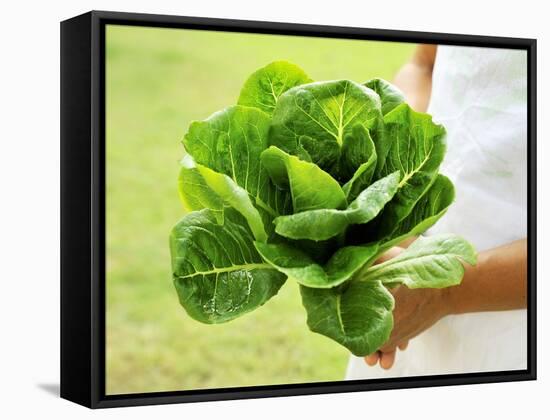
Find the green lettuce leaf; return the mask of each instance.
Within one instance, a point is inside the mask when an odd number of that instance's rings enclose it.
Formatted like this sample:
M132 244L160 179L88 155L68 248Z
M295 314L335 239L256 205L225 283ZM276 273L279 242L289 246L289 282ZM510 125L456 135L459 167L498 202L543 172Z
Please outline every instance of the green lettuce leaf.
M271 146L261 154L261 162L275 185L281 189L290 190L294 212L299 212L313 209L334 208L343 208L346 204L346 198L344 193L337 181L313 163L304 161L275 147Z
M253 199L255 204L269 214L272 218L291 212L291 203L289 193L275 187L260 162L260 155L268 146L268 135L270 124L270 117L262 111L256 108L241 106L233 106L216 113L205 120L193 122L184 138L183 144L196 163L215 172L226 175L236 184L248 192Z
M375 146L369 131L362 125L357 124L352 128L351 132L345 135L343 144L341 157L338 166L338 170L339 178L342 183L357 175L360 168L372 160L372 166L365 168L369 170L364 171L361 179L363 186L367 186L371 179L375 169L377 157Z
M373 219L393 197L396 192L401 174L397 171L379 180L366 189L344 210L326 209L311 210L275 218L275 231L280 235L292 239L308 239L317 241L325 240L338 235L346 230L349 225L366 223Z
M246 219L255 239L259 241L267 241L267 236L262 218L258 210L253 204L247 191L240 187L230 178L226 175L218 173L202 165L196 164L190 155L186 155L181 163L182 167L180 171L179 186L180 197L184 203L192 203L195 211L204 208L212 208L215 212L218 221L223 221L223 211L225 206L231 207L239 212Z
M342 188L346 195L348 202L353 201L364 189L370 185L377 165L377 155L374 143L368 131L362 125L356 125L353 130L353 134L354 138L364 138L361 142L364 150L363 155L367 159L362 163L361 163L350 179L344 184Z
M269 244L255 241L256 248L265 261L290 278L305 286L316 288L328 288L336 286L346 281L377 254L378 244L358 247L352 246L340 248L323 266L315 262L309 255L297 248L285 243Z
M445 213L454 200L455 192L452 182L444 175L438 174L434 182L429 189L416 204L410 214L396 226L390 237L384 240L383 248L384 250L398 244L409 237L419 235L423 233L437 222Z
M404 95L397 87L383 79L378 78L374 78L364 83L365 86L375 91L379 95L381 102L381 110L383 115L385 115L391 111L400 104L405 102L405 98Z
M192 155L197 163L228 176L237 184L255 196L261 183L260 176L260 154L268 147L267 140L270 124L270 119L267 114L255 108L239 106L233 106L216 113L204 121L193 122L184 138L183 144L188 153Z
M259 69L250 76L245 83L240 93L238 104L258 108L267 113L272 114L280 96L289 89L312 81L301 68L287 61L276 61Z
M358 168L357 157L352 154L362 147L344 147L344 143L362 142L361 138L357 139L353 135L353 126L362 125L369 130L376 125L381 114L380 100L374 91L349 80L334 81L310 83L292 88L280 96L273 114L270 135L270 143L287 152L302 157L304 149L312 161L337 178L341 178L341 174L353 174ZM313 141L303 141L308 138ZM364 149L367 151L368 143Z
M375 281L393 285L403 284L410 288L440 288L460 284L464 274L464 267L461 260L471 265L476 265L476 253L474 247L460 236L444 234L418 238L410 246L397 256L380 264L372 266L359 275L360 281L368 283Z
M380 281L359 282L351 281L339 287L328 289L309 288L304 286L300 287L303 305L307 313L307 324L311 331L327 336L344 346L357 356L365 356L378 350L389 338L393 325L393 316L394 300L392 295Z
M384 164L392 139L386 132L383 116L391 111L400 104L404 102L404 96L395 86L382 79L375 78L366 82L364 85L374 91L379 95L381 102L381 111L382 115L379 118L376 125L372 131L372 135L375 145L378 157L377 165L377 169L380 170Z
M224 203L223 199L210 188L198 170L194 161L190 155L185 155L181 162L181 166L178 181L178 190L181 201L186 212L201 210L206 208L212 211L219 223L223 223L223 217Z
M446 132L443 126L433 123L431 116L413 111L407 104L401 104L384 117L385 128L387 137L393 139L389 147L384 164L378 174L377 178L385 176L396 171L400 171L401 175L398 191L380 216L381 222L378 228L380 235L385 236L394 231L395 227L410 213L417 202L426 192L434 181L446 150L445 137Z
M170 236L170 246L172 261L173 280L181 304L191 317L201 322L210 324L229 321L255 309L263 304L276 294L285 281L285 276L263 260L254 247L252 234L245 220L239 213L232 209L225 209L223 224L219 224L213 212L207 209L189 213L174 227Z

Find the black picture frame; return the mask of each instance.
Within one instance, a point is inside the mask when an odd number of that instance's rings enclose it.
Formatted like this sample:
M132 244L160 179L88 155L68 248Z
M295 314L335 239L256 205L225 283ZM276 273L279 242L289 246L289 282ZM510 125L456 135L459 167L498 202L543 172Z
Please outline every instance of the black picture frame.
M513 38L312 25L98 11L92 11L61 23L61 397L91 408L95 408L314 394L531 380L536 379L536 40ZM527 370L382 379L263 386L116 395L105 395L105 91L105 28L107 24L194 29L249 33L276 34L420 43L427 43L527 50L528 61L528 345Z

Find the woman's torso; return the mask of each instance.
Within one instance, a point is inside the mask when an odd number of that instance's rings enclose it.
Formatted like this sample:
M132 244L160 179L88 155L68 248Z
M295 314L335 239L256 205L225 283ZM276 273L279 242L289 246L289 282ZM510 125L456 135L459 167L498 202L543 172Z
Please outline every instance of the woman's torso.
M439 46L433 73L431 101L428 112L447 128L447 153L440 170L455 183L456 200L443 218L428 233L456 233L466 238L480 251L526 237L527 225L527 59L525 51L463 47ZM386 371L378 367L368 367L361 358L351 357L346 377L350 379L526 369L526 311L516 311L480 313L446 317L412 341L406 351L399 353L393 369Z

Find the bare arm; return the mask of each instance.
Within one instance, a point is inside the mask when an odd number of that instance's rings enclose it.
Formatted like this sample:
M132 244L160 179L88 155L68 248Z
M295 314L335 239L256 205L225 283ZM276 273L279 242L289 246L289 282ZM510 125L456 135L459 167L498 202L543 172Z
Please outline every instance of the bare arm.
M459 286L443 289L446 293L446 300L449 306L449 313L458 314L473 312L509 310L526 308L527 282L527 241L523 239L480 253L478 259L478 264L474 267L467 267L463 281Z
M405 95L407 101L412 108L418 111L425 112L428 106L431 94L432 80L432 73L436 55L437 46L428 44L419 44L416 48L410 61L408 62L399 70L394 79L394 84L402 90Z

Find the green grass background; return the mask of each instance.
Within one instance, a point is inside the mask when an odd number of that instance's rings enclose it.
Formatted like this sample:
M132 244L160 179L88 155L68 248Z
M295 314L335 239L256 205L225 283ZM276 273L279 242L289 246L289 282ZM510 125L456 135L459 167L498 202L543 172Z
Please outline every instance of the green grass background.
M213 112L236 103L240 88L250 73L274 60L285 59L298 64L315 80L347 78L361 82L376 76L390 79L411 53L413 45L362 41L116 26L107 26L106 95L107 209L106 392L112 394L341 380L344 376L349 353L344 348L324 337L310 332L307 328L297 286L289 281L274 298L261 308L230 323L219 325L203 325L189 318L179 304L172 284L168 240L170 229L184 214L177 193L178 162L183 153L181 141L190 121L208 117Z

